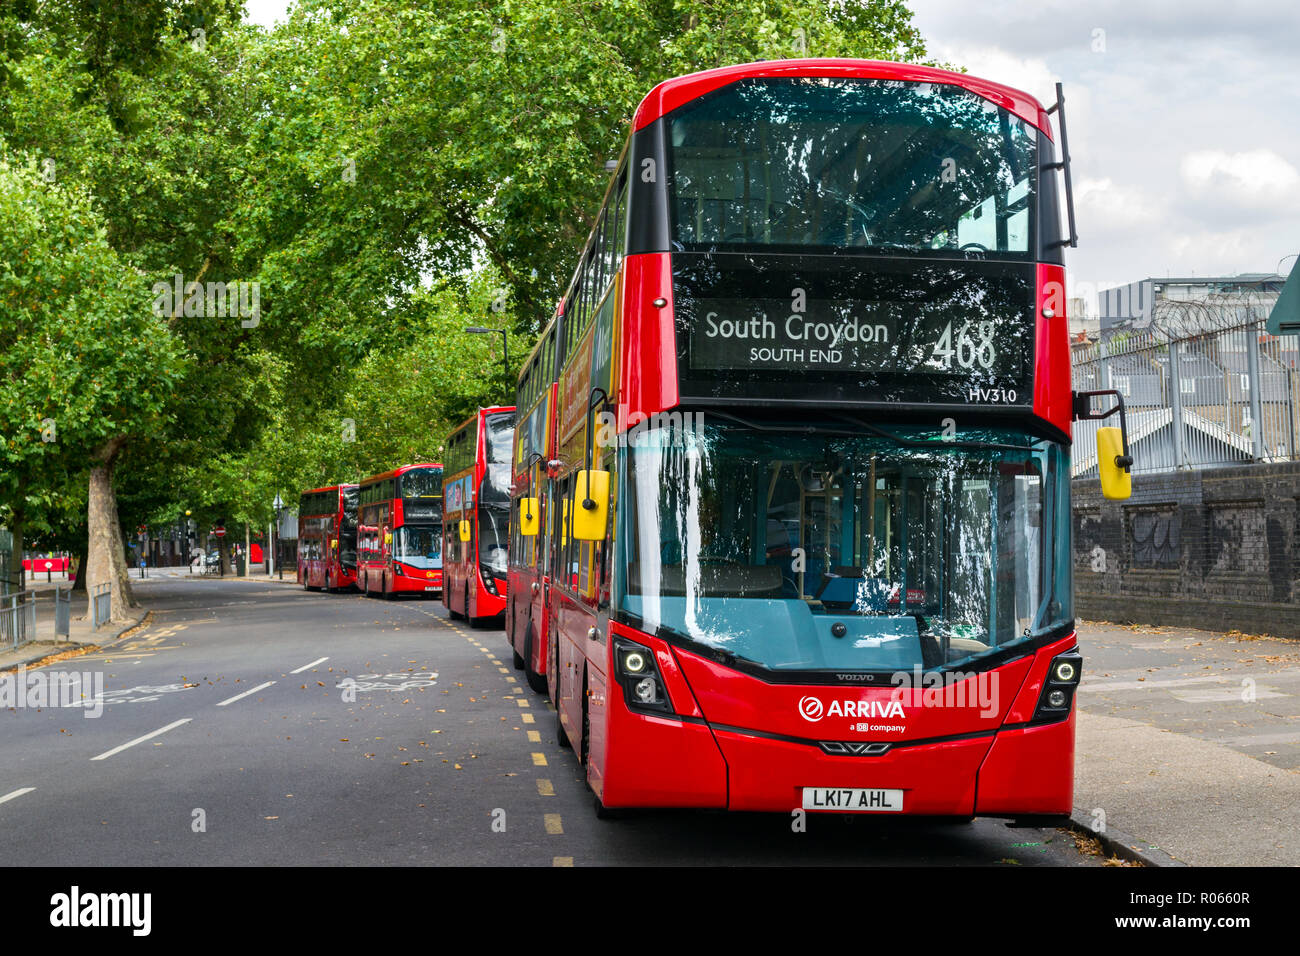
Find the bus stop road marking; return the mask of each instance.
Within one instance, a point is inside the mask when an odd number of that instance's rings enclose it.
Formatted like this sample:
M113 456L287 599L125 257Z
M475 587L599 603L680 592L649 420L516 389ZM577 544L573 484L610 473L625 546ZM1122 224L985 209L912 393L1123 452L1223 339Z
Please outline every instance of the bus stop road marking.
M297 674L316 666L329 660L328 656L322 657L310 663L291 671L290 674Z
M544 823L546 831L548 835L562 835L564 831L562 826L561 815L557 813L548 813L544 815Z
M276 681L272 680L263 683L246 691L218 703L216 706L221 707L231 704L267 688L276 683Z
M151 739L190 722L193 718L185 718L174 722L150 733L135 739L92 758L92 762L106 759L129 748Z

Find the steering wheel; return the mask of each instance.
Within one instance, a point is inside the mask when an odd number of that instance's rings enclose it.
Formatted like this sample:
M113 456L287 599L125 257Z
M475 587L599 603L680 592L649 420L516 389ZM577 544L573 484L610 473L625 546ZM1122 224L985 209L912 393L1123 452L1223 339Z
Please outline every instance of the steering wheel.
M959 250L964 252L972 248L977 249L978 251L986 253L990 251L987 247L980 243L976 242L968 242L959 246Z

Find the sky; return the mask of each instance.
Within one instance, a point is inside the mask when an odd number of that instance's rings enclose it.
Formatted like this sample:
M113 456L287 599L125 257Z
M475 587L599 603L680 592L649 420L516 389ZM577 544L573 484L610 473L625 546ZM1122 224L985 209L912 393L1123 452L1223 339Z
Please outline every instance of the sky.
M1092 302L1095 291L1152 276L1227 275L1249 272L1290 272L1300 250L1300 3L1293 0L928 0L908 0L932 57L1035 95L1045 106L1054 101L1054 83L1064 83L1080 246L1066 253L1072 291ZM284 16L288 0L247 0L248 19L269 26Z

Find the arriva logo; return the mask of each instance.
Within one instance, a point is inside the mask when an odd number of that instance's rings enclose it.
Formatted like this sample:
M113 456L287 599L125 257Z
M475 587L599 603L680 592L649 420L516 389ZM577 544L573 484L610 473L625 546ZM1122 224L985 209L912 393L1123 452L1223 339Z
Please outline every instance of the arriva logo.
M827 707L818 697L806 696L799 701L799 710L802 717L811 722L816 722L824 716L854 717L905 718L906 716L900 700L856 700L832 701Z

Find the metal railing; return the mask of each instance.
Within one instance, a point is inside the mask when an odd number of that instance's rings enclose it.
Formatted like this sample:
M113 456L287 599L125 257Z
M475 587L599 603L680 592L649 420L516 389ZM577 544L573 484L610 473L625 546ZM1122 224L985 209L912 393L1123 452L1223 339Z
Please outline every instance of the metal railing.
M1190 322L1157 324L1145 329L1106 330L1101 340L1073 350L1073 385L1076 390L1116 389L1124 396L1135 473L1208 468L1243 463L1300 460L1300 336L1269 336L1262 316L1257 315L1246 322L1203 324L1198 332ZM1097 477L1095 433L1102 421L1074 424L1073 477Z
M71 602L71 586L66 588L58 587L54 588L54 628L56 641L61 637L65 639L70 638Z
M92 629L96 630L110 621L112 616L112 605L111 584L105 583L93 586L91 595L92 615Z
M35 639L36 631L36 608L34 591L28 590L0 596L0 648L6 644L11 649Z

